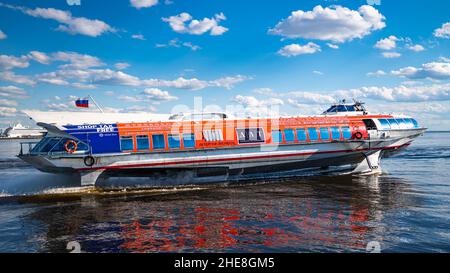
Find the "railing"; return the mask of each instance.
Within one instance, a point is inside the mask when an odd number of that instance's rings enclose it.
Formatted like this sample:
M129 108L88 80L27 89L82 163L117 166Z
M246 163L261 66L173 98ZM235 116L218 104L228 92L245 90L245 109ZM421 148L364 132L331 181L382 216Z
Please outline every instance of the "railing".
M35 145L39 143L40 142L21 142L20 145L21 146L20 150L19 155L31 154L32 149L36 146ZM26 150L27 149L28 149L26 153L24 153L24 145Z

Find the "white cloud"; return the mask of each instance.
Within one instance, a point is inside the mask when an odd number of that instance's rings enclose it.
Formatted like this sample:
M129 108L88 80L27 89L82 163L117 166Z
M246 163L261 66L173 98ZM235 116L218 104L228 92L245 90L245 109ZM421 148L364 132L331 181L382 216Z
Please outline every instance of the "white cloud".
M422 66L418 68L412 66L401 68L402 69L392 71L391 73L396 76L406 77L412 79L421 79L428 78L440 80L450 79L450 62L432 62L430 63L422 64Z
M69 64L62 65L61 68L81 69L93 67L103 66L105 64L98 58L90 55L77 53L75 52L63 52L59 52L53 53L51 59L54 61L68 62Z
M253 92L258 94L270 96L276 96L277 94L270 88L256 88L258 89L254 89Z
M416 44L417 45L412 45L408 46L408 49L416 52L420 52L425 50L425 49L422 45Z
M283 56L288 57L296 56L304 54L313 54L317 52L320 52L321 50L320 46L314 43L310 42L309 43L305 45L293 44L287 45L282 48L278 51L278 54Z
M339 43L352 40L356 38L361 38L371 33L372 31L381 29L385 27L385 17L377 10L373 7L368 5L363 5L357 10L353 10L340 6L333 6L324 8L318 4L312 11L302 11L304 10L293 11L289 17L279 22L274 28L269 30L270 34L279 35L290 38L295 38L314 39Z
M384 58L397 58L401 56L401 54L397 52L383 52L381 53Z
M18 57L6 55L0 55L0 70L8 70L16 68L25 68L29 66L29 59L25 56Z
M95 19L89 19L82 17L72 17L71 12L52 8L40 8L30 9L26 7L17 6L1 3L0 2L0 7L4 7L20 11L25 14L29 15L33 17L54 20L62 24L58 26L57 30L65 32L72 34L79 34L88 36L92 37L96 37L108 32L116 32L116 30L103 21Z
M11 86L0 86L0 96L3 97L9 98L20 99L27 98L28 96L26 92L26 91L21 88L15 87L17 86L13 86L9 85Z
M122 70L127 68L130 67L130 64L129 64L125 62L121 62L114 64L114 67L119 70Z
M316 70L314 70L313 73L317 75L324 75L324 73L320 71Z
M130 4L137 9L146 8L154 6L158 4L158 0L130 0Z
M29 59L31 59L42 64L49 64L51 60L51 59L48 55L42 52L36 51L30 51L28 55Z
M237 75L235 76L230 76L224 77L214 80L208 82L209 87L210 86L217 87L221 87L227 89L231 89L237 84L246 80L252 79L249 77L241 75Z
M22 75L18 75L13 72L9 71L2 71L4 72L0 72L0 80L2 80L12 82L19 84L29 85L31 86L36 84L36 82L28 77L29 76Z
M131 37L134 39L142 40L146 40L144 36L141 34L133 34Z
M170 101L177 100L178 98L169 94L167 91L164 91L157 88L146 88L142 93L143 96L147 99L151 101L156 101L158 102L163 101Z
M445 23L439 28L434 31L434 36L437 37L442 38L446 38L446 39L450 38L450 22L446 22L448 23Z
M172 16L166 18L162 18L163 21L169 23L170 27L177 33L186 33L196 35L201 35L207 32L214 36L221 35L229 30L227 28L219 25L220 21L226 20L224 13L215 14L213 18L206 18L199 20L193 19L189 13L184 12L178 15Z
M2 106L13 107L18 105L19 104L15 101L7 99L0 99L0 105Z
M4 32L0 30L0 40L6 39L7 37L7 36Z
M181 42L176 38L175 38L164 44L156 44L155 46L158 48L173 47L177 48L182 47L187 47L194 51L201 49L201 47L193 44L190 42Z
M400 40L395 36L392 35L387 38L382 39L378 41L377 42L374 47L383 50L391 50L396 48L397 47L397 43L396 42Z
M0 117L11 117L16 115L17 111L17 109L13 107L0 107Z
M326 45L330 48L335 49L339 49L339 45L334 44L330 43L326 43Z
M379 77L387 75L388 74L384 71L382 70L378 70L374 72L370 72L366 74L367 76L372 77Z
M292 101L300 102L305 104L309 103L322 104L328 104L336 102L335 98L329 95L326 95L318 93L299 91L293 91L295 92L290 92L285 95Z

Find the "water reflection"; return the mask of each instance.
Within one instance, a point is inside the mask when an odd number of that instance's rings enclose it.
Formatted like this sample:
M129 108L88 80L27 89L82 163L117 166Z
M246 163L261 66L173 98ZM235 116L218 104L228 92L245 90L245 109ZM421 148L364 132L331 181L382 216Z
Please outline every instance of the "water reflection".
M83 250L89 252L113 251L132 252L185 252L218 251L237 252L241 251L260 252L281 251L285 252L312 251L365 251L366 244L374 239L382 242L386 227L383 221L384 213L418 203L406 194L409 186L404 180L391 177L361 177L343 176L334 177L299 178L276 183L222 187L213 187L203 190L180 192L165 194L108 195L84 196L61 200L42 200L38 209L24 218L26 224L44 230L40 235L42 243L37 251L65 252L66 242L73 240L80 242Z

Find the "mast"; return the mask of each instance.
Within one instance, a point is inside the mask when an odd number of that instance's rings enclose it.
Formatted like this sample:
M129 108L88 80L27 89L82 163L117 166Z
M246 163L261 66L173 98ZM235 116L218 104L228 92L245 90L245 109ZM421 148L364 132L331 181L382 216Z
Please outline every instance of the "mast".
M101 112L102 113L104 113L103 109L99 106L91 95L88 95L88 96L97 107Z

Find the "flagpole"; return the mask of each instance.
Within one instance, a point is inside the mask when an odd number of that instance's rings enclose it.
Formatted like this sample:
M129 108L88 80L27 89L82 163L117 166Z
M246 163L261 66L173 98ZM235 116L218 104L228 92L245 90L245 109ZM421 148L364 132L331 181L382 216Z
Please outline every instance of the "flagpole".
M100 106L99 106L91 95L88 95L88 96L93 102L101 112L101 113L105 113L104 112Z

